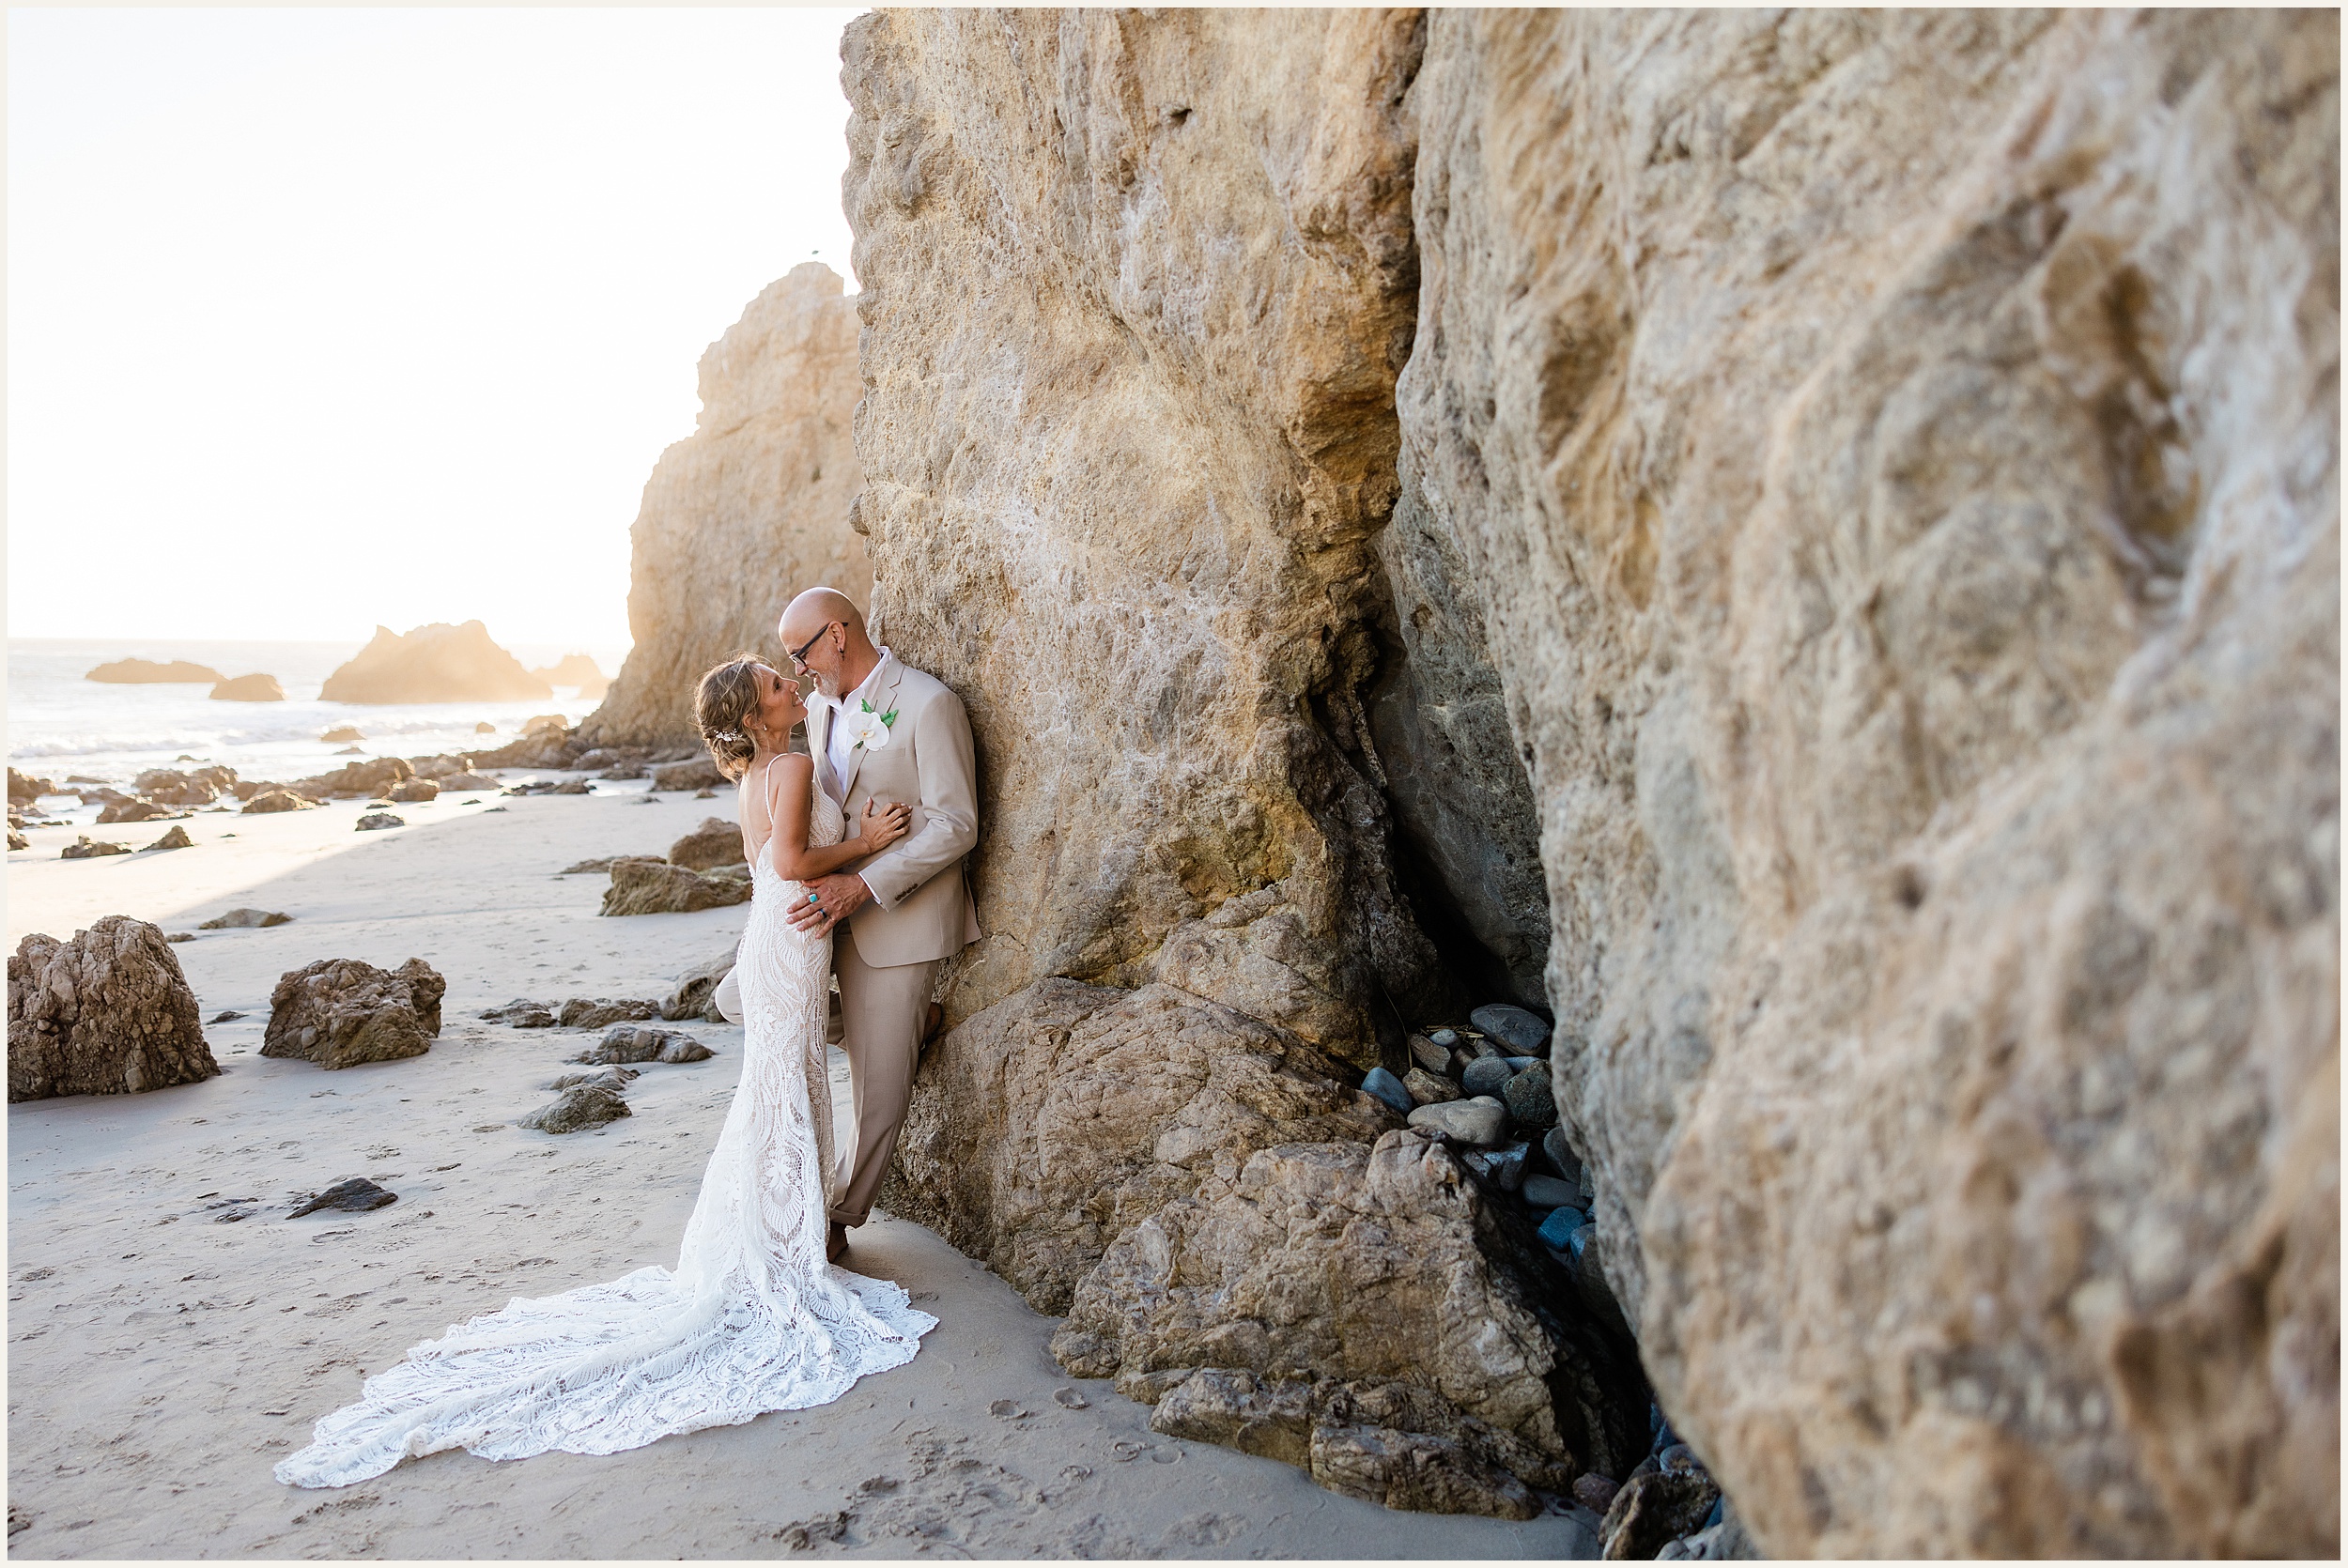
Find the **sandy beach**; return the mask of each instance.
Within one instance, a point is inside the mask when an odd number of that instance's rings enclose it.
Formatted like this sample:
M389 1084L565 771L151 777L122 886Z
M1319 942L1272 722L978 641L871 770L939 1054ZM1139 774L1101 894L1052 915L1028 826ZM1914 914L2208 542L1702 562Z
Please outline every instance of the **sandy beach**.
M503 1465L444 1453L339 1492L286 1489L269 1472L319 1418L409 1345L505 1302L671 1262L739 1068L739 1029L691 1023L714 1059L642 1069L626 1121L561 1138L514 1127L592 1035L487 1025L476 1014L513 998L660 997L680 970L732 943L747 908L610 920L596 915L604 877L555 873L585 856L655 852L732 803L613 785L592 796L456 796L400 809L406 828L356 834L357 801L277 817L200 813L184 821L193 850L67 862L56 857L75 830L43 829L8 860L8 942L37 930L62 937L107 914L130 914L177 933L239 905L286 911L278 928L208 931L175 947L208 1019L226 1009L245 1016L207 1028L223 1076L149 1094L37 1101L9 1107L9 1550L22 1558L879 1556L1547 1557L1595 1555L1594 1519L1584 1514L1527 1522L1404 1514L1328 1493L1287 1465L1151 1434L1146 1407L1060 1371L1044 1350L1055 1322L924 1228L883 1217L856 1234L851 1267L900 1281L940 1323L911 1365L865 1380L832 1406L668 1439L620 1456L549 1455ZM323 957L429 961L448 978L444 1031L426 1056L334 1071L258 1055L271 986L282 972ZM397 1203L368 1214L288 1218L301 1196L357 1175L395 1191ZM142 845L170 823L100 831Z

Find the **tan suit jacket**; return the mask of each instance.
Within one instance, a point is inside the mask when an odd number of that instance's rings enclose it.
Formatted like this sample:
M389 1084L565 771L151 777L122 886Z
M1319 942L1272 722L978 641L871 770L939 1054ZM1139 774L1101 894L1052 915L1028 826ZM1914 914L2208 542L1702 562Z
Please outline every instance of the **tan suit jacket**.
M885 745L849 754L844 804L850 833L858 831L866 803L876 798L911 806L910 834L879 853L842 869L860 875L874 895L847 923L857 951L866 963L883 968L949 958L981 935L962 865L978 838L974 743L963 703L944 684L887 655L866 698L876 714L897 713ZM808 714L809 741L820 785L827 784L829 734L835 709L820 703Z

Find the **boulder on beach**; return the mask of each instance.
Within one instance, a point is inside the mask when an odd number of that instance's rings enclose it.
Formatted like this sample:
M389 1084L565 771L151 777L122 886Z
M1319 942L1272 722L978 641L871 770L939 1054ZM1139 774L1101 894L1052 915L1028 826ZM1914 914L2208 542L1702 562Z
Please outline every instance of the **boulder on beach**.
M215 684L209 695L211 699L254 702L284 701L286 694L275 676L264 673L254 673L233 678L224 678Z
M273 927L290 922L291 916L281 912L274 912L248 906L235 909L223 915L200 923L198 930L249 929Z
M100 825L132 823L175 816L170 807L144 800L131 799L107 805L100 811L97 821Z
M574 998L563 1005L557 1016L561 1027L579 1029L600 1029L618 1022L645 1021L657 1017L660 1009L656 1002L639 999Z
M698 871L744 863L744 842L742 829L734 822L713 817L703 820L700 826L676 841L670 850L668 859L672 864Z
M224 678L219 672L204 665L183 660L161 662L133 657L102 664L88 671L85 680L110 684L216 684Z
M185 771L161 768L147 770L138 775L132 785L133 794L164 805L194 807L210 805L222 795L232 792L239 780L234 769L223 766L209 765Z
M432 780L414 776L394 785L387 793L386 798L395 803L422 803L433 801L440 792L440 786Z
M359 742L366 738L363 732L356 726L344 725L331 728L318 737L322 744L335 745Z
M496 791L502 788L500 782L494 778L468 771L444 776L437 781L443 792Z
M372 812L360 816L355 824L355 831L377 831L407 826L404 819L388 812Z
M290 1211L288 1218L296 1218L329 1209L345 1212L367 1212L397 1202L396 1194L370 1180L353 1177L334 1184L314 1194L306 1201Z
M49 779L25 775L12 767L8 770L8 796L11 803L29 803L42 796L59 792L54 782Z
M584 1065L606 1065L657 1061L666 1064L681 1064L707 1059L715 1053L687 1033L639 1023L623 1023L610 1029L596 1046L569 1060Z
M320 693L323 700L367 704L425 702L529 700L551 697L550 686L491 639L484 623L476 620L458 624L430 623L401 636L379 624L371 642L328 678Z
M312 809L318 804L284 788L267 788L255 794L241 808L241 814L267 814Z
M599 914L609 916L690 912L745 902L750 898L751 884L747 879L703 874L656 860L630 858L614 861Z
M221 1071L203 1036L196 1000L160 928L124 915L108 915L64 943L38 932L25 937L8 962L8 1099L13 1102L67 1095L140 1092L209 1078Z
M61 859L75 859L109 856L132 853L129 845L117 842L93 839L85 835L79 837L74 844L65 847L60 853Z
M440 1003L446 988L443 977L422 960L411 959L395 971L386 971L355 959L321 960L283 975L271 993L271 1013L265 1033L264 1056L309 1060L330 1069L424 1054L440 1029Z
M732 783L721 775L713 761L704 754L656 767L651 771L652 786L655 791L694 791L715 789Z
M349 763L335 771L301 781L301 787L318 794L338 798L381 798L389 790L415 776L415 770L406 760L395 757L383 757Z
M520 1028L537 1028L553 1027L556 1022L555 1013L551 1008L525 998L517 998L503 1006L482 1010L478 1015L483 1021Z
M737 945L732 945L678 976L675 986L659 1008L662 1019L672 1022L705 1017L714 1022L724 1022L722 1015L714 1012L716 992L735 965Z
M193 842L183 826L174 825L163 836L146 847L146 851L168 851L193 847Z
M606 1082L595 1081L569 1086L556 1100L522 1118L516 1124L525 1129L555 1134L563 1134L593 1128L633 1115L618 1089Z
M574 652L565 655L554 665L536 669L531 672L553 686L575 686L581 700L600 700L609 689L610 682L590 655Z

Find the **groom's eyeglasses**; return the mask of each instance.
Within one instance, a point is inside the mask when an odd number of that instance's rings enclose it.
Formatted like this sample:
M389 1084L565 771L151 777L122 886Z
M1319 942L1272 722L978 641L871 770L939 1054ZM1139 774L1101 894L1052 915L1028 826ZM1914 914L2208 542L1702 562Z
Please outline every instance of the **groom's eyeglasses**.
M797 650L789 654L794 665L803 669L806 669L806 656L815 644L823 638L836 623L827 622L818 632Z

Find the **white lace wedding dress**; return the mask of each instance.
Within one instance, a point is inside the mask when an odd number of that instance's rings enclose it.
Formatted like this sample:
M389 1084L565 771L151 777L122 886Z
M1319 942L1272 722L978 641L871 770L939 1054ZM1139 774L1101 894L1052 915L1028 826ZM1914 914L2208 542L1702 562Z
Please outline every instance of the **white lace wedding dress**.
M914 1309L899 1285L853 1274L826 1262L826 1200L833 1166L824 1040L830 943L795 932L783 915L802 887L774 871L764 845L753 861L754 900L737 958L746 1027L741 1078L672 1270L649 1266L610 1283L509 1304L410 1349L403 1362L365 1381L362 1400L317 1422L311 1444L274 1468L280 1483L315 1487L345 1485L385 1472L403 1458L461 1446L485 1458L512 1459L551 1451L598 1454L626 1451L668 1436L832 1402L862 1376L908 1362L935 1318ZM838 844L845 829L841 807L813 789L809 843Z

